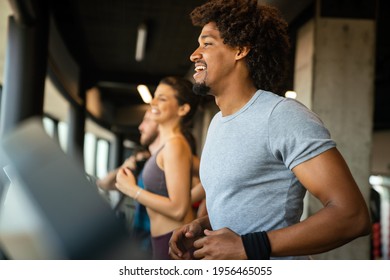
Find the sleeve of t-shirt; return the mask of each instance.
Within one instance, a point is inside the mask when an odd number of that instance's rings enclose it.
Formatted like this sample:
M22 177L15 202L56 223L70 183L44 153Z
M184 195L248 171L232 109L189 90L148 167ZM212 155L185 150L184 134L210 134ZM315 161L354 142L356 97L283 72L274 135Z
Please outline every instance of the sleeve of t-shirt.
M270 116L268 124L269 136L269 143L271 151L276 158L284 162L287 168L292 169L299 164L312 158L337 145L332 139L329 132L325 127L319 117L302 104L293 99L286 98L275 106Z

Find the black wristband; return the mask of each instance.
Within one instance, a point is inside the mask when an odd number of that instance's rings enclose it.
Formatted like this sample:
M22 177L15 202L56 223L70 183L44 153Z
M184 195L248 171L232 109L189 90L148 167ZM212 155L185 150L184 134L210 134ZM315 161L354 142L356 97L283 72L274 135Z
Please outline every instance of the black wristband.
M261 232L249 233L241 236L245 250L246 253L249 260L270 260L271 248L267 234L264 230Z

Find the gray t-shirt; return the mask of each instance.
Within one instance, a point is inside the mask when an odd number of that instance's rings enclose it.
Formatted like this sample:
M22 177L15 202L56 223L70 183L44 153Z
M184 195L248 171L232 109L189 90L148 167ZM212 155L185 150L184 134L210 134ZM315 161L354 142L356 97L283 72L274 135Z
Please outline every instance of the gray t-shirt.
M244 107L234 114L224 117L218 112L214 117L210 124L205 145L202 152L200 168L200 178L206 192L207 209L213 230L227 227L241 235L252 232L267 231L285 227L299 222L303 208L303 200L306 190L297 179L291 170L297 165L314 157L331 148L335 147L335 143L330 138L330 134L321 121L316 115L296 100L281 97L269 92L259 90Z

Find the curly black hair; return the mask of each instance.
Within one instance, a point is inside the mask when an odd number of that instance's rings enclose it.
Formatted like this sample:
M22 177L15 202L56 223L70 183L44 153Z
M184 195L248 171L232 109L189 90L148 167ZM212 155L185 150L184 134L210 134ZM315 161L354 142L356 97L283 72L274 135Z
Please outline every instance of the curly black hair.
M193 25L202 27L208 23L215 22L224 43L232 47L242 47L247 46L251 49L246 59L250 74L256 87L257 88L274 92L279 93L287 69L288 57L290 46L287 23L282 17L278 9L268 5L259 5L256 0L211 0L204 4L194 9L190 15Z

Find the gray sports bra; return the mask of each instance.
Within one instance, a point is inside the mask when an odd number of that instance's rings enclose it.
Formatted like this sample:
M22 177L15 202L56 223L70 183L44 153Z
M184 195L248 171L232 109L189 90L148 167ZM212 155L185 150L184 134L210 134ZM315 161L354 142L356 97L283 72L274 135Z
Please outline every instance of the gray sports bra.
M161 195L167 197L169 196L166 184L165 176L165 172L157 165L157 161L156 160L157 156L164 146L163 146L155 153L149 158L145 164L142 174L143 178L144 185L146 190L156 194Z

